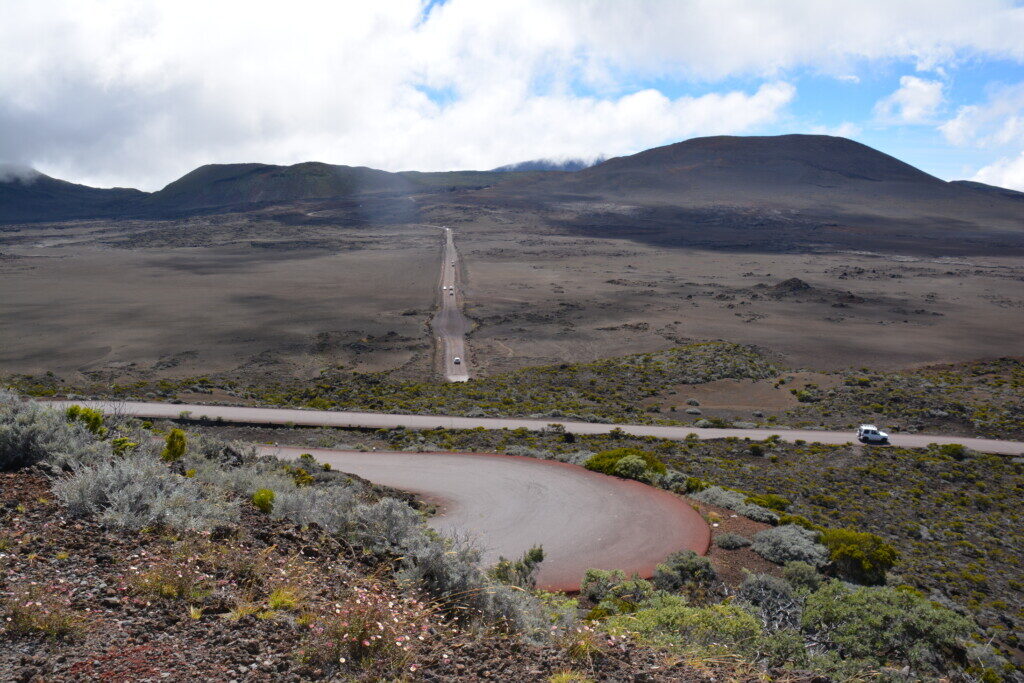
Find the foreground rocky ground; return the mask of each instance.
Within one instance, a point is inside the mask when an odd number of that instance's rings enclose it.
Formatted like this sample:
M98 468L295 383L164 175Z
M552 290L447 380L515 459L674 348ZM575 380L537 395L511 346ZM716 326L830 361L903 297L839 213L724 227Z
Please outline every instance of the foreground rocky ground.
M559 680L713 681L724 675L737 681L759 678L732 658L687 661L622 639L596 636L582 652L566 641L531 647L508 635L464 628L362 561L355 551L316 529L275 522L251 507L244 511L240 526L207 534L129 533L107 529L94 522L72 517L52 498L49 479L40 470L0 474L0 587L4 624L0 654L0 681L290 680L406 678L417 680L541 680L570 672L580 677ZM323 631L338 613L347 614L362 640L353 648L342 648Z

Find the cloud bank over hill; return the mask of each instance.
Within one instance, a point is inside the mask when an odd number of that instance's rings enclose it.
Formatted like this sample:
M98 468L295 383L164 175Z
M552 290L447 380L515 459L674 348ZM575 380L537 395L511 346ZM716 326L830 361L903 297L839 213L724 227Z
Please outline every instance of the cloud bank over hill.
M861 130L865 126L941 125L946 75L967 58L1024 62L1024 10L1010 1L886 3L879 0L830 4L799 0L787 3L626 2L459 0L437 3L403 0L384 3L137 2L87 3L44 0L7 6L0 27L0 160L33 166L49 174L95 185L127 185L153 189L203 163L251 161L286 164L312 159L392 170L488 169L524 159L616 156L696 135L766 133L819 129ZM814 121L815 111L802 109L801 81L809 72L858 89L874 69L892 69L893 60L924 75L895 74L901 89L862 116ZM1024 148L1015 142L991 158L1011 157Z

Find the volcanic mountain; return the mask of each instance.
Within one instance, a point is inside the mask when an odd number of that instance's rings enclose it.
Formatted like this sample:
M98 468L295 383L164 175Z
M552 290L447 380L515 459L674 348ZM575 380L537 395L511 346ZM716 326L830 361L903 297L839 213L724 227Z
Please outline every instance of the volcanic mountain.
M754 137L721 136L697 138L613 159L576 171L400 173L312 162L283 166L260 164L219 164L200 167L152 194L122 189L99 190L44 177L0 182L0 223L104 217L170 217L199 213L244 211L265 206L301 202L334 203L359 220L397 222L415 220L417 202L408 201L415 195L433 194L432 205L500 204L506 208L539 212L549 226L570 231L696 246L799 248L817 245L868 250L899 244L941 251L1024 249L1024 204L1021 193L967 181L945 182L884 153L846 138L817 135L787 135ZM307 220L309 211L296 212L294 220Z
M368 193L410 193L414 185L398 174L362 167L332 165L316 162L307 162L288 166L257 164L213 164L200 167L171 183L145 199L145 208L180 213L202 210L233 208L318 199L342 199Z
M144 197L146 193L133 189L118 188L102 189L71 183L38 173L33 173L0 181L0 222L58 221L86 217L114 217L122 214Z
M579 232L647 239L668 244L739 246L776 240L780 248L815 243L868 250L895 242L941 243L954 250L979 239L989 244L1024 249L1024 206L1013 191L967 182L946 182L868 146L845 138L817 135L785 135L757 137L722 136L698 138L612 159L574 173L552 174L536 181L502 184L480 193L478 198L522 206L539 203L564 212L559 224Z

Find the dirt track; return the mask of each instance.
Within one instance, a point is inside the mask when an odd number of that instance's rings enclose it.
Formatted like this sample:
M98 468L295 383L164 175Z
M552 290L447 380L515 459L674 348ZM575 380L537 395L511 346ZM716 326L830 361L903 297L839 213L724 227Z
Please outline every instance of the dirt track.
M375 452L371 453L265 445L264 452L290 458L306 452L342 471L361 476L383 485L410 491L440 506L440 513L430 520L431 527L446 535L470 536L484 551L485 564L496 562L500 556L518 558L533 545L542 545L546 556L538 576L538 587L550 590L576 590L587 568L617 569L647 577L668 554L685 549L706 553L711 532L700 516L678 496L639 483L595 473L573 465L505 455L481 454Z

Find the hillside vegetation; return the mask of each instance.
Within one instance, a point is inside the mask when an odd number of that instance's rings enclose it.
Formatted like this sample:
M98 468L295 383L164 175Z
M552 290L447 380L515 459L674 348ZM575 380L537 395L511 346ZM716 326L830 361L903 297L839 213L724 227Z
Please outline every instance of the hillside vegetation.
M678 464L674 453L641 439L642 450L586 455L596 463L615 460L614 475L641 478L694 497L710 520L731 508L764 521L751 539L715 539L777 568L736 580L721 565L687 552L669 556L648 580L595 570L586 573L579 598L535 593L531 578L543 549L486 569L472 546L431 534L410 505L306 456L290 462L256 456L243 444L112 417L76 406L62 413L5 395L0 410L0 465L4 478L1 596L5 636L14 646L3 663L27 677L40 672L49 680L155 674L316 679L330 677L437 679L580 676L597 679L705 680L766 675L797 680L819 673L844 678L907 670L914 678L996 676L1012 671L996 652L971 636L977 626L887 571L901 555L876 536L858 531L820 527L784 512L791 501L768 493L737 494L662 464ZM199 645L205 654L186 663L175 652ZM568 436L554 431L537 437L569 446ZM450 434L453 439L487 436L475 431Z

